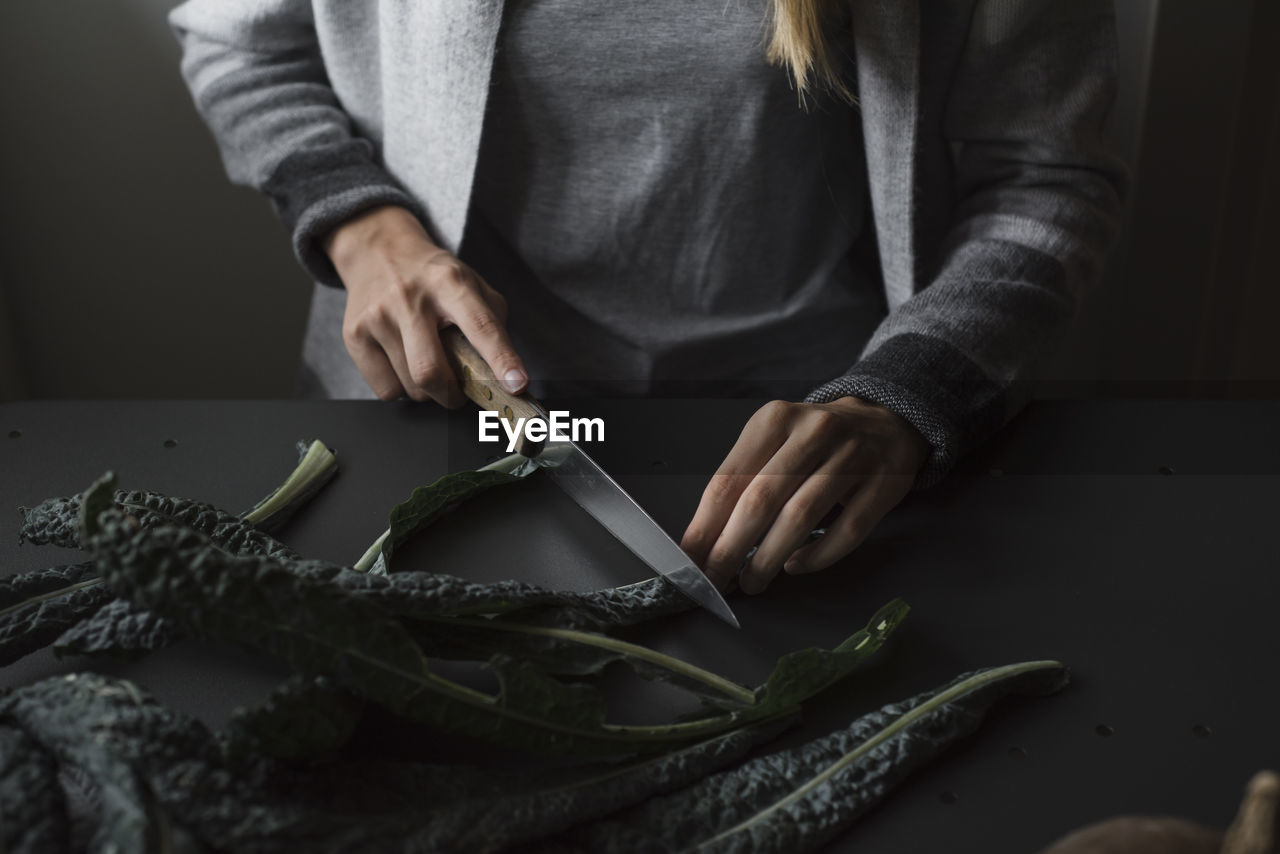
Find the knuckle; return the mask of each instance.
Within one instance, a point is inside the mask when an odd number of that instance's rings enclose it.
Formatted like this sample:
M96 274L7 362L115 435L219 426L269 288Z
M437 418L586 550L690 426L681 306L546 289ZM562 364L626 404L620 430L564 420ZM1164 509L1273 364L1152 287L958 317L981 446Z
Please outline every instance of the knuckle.
M860 517L855 517L844 521L839 525L839 529L842 536L850 548L860 542L865 536L868 530L867 524Z
M815 434L825 437L836 435L845 429L844 419L836 413L828 409L819 408L812 411L809 417L811 427Z
M775 502L775 491L772 487L759 483L758 480L744 491L739 501L739 506L748 516L757 517L766 515L773 509Z
M419 361L410 366L410 377L419 388L430 388L443 380L444 371L438 363L426 361Z
M415 276L396 275L389 283L388 290L403 302L413 303L421 292L421 287Z
M449 258L449 259L433 262L432 273L433 284L444 293L455 296L461 293L471 291L471 281L466 269L458 259Z
M707 486L705 492L706 497L714 504L720 504L728 502L735 496L735 485L733 476L727 475L717 475L712 477Z
M819 506L811 499L802 499L796 498L787 503L779 515L779 521L786 526L799 529L808 527L815 518L820 516Z
M343 340L349 345L361 344L369 341L374 338L374 331L381 321L381 315L377 310L371 307L364 310L347 319L344 323L342 330Z
M466 319L469 329L480 337L491 337L500 333L501 325L496 316L486 307L476 307L469 312ZM508 354L504 352L500 355L505 358Z
M765 426L777 426L787 423L790 419L794 404L783 400L772 400L761 407L753 418L758 418Z
M706 534L703 529L690 527L686 532L682 539L687 551L698 551L706 542Z
M713 568L722 572L731 572L735 567L735 555L728 547L721 545L716 545L711 551L708 557L708 565Z

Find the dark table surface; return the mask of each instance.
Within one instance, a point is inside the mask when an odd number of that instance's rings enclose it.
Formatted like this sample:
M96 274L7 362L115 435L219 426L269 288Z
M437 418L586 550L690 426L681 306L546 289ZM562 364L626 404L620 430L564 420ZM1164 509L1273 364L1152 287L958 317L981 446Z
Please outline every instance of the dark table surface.
M1074 682L1056 697L1007 702L979 731L903 784L834 846L834 850L884 852L1032 852L1074 827L1119 813L1173 814L1225 827L1252 772L1280 765L1280 683L1276 676L1280 503L1280 402L1035 402L939 486L912 495L854 555L822 574L780 579L762 596L731 598L743 626L738 632L701 613L686 614L648 629L642 640L750 684L763 678L779 655L796 647L836 644L894 595L907 599L913 612L886 649L845 683L821 697L786 743L828 732L873 707L941 684L965 670L1023 660L1056 657L1071 666ZM25 402L0 406L0 506L13 507L79 491L107 468L116 469L123 485L194 497L238 513L271 489L292 467L295 440L319 437L339 452L341 475L279 535L305 555L352 563L385 527L386 511L416 486L483 461L495 449L475 443L475 410L452 413L413 404L280 401L276 402ZM483 580L514 578L582 590L646 578L645 568L551 484L535 480L482 496L396 555L396 566L429 568ZM708 477L760 401L568 402L573 414L604 417L608 440L588 450L678 539ZM0 671L0 685L22 684L52 674L88 668L130 677L168 703L218 725L238 705L256 702L281 678L282 669L244 654L192 641L136 661L60 660L41 652ZM58 549L17 545L14 533L0 539L0 575L80 559ZM662 713L661 697L624 707L622 717Z

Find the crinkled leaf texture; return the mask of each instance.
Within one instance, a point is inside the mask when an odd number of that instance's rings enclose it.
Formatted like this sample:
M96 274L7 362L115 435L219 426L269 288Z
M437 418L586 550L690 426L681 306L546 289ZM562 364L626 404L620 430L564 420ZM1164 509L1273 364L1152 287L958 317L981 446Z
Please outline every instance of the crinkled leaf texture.
M58 636L53 645L55 653L60 656L105 654L137 656L166 647L180 639L183 635L176 623L147 610L137 608L122 599L113 599L101 607L91 616L77 623Z
M978 671L960 677L941 688L883 707L856 720L851 726L799 747L756 758L730 771L719 773L675 794L657 798L603 822L577 830L558 842L553 851L626 852L638 850L732 852L804 852L818 849L850 825L910 772L931 760L953 742L975 730L992 704L1011 693L1049 694L1066 684L1067 672L1059 662L1036 661Z
M322 756L346 744L359 721L364 704L360 698L336 686L326 677L304 677L295 675L276 688L262 705L251 708L241 708L234 713L223 734L224 751L232 755L247 755L253 753L284 759L296 759Z
M330 676L335 682L412 720L463 733L516 749L563 754L617 754L661 751L688 744L753 721L792 712L802 693L765 691L754 705L699 720L661 726L624 726L605 723L603 702L593 685L563 683L525 663L498 657L493 661L503 688L497 696L486 695L433 674L425 652L389 607L397 576L380 577L311 564L299 565L267 556L229 555L196 531L170 527L139 529L120 509L108 509L91 520L86 508L86 529L101 571L111 588L136 606L154 610L199 635L266 652L305 674ZM841 662L809 687L816 691L845 673L879 646L906 609L900 602L873 619L874 634L865 629L836 651L817 654ZM109 506L109 480L87 493L86 507ZM555 601L556 594L526 586L520 592L543 602ZM421 607L433 604L416 584L408 597ZM458 605L459 584L439 588L450 603ZM464 601L495 600L492 592L461 586L475 594ZM785 672L795 665L784 662L773 678L794 681ZM362 595L353 595L345 580L353 578ZM569 596L576 606L586 599Z
M58 781L58 768L54 757L26 732L10 725L0 725L0 850L9 854L58 854L70 848L64 796Z
M83 799L92 838L83 840L91 850L146 851L197 850L199 845L239 852L435 851L494 850L523 843L683 785L737 760L752 746L772 737L785 722L748 728L673 753L627 764L514 770L336 758L309 762L282 762L250 754L229 755L219 750L219 740L197 721L162 706L132 683L92 674L50 678L18 690L0 701L0 746L7 748L0 756L0 809L4 809L6 840L29 840L28 847L4 849L25 852L65 851L66 807L53 779L58 767L90 796Z
M182 828L174 826L157 802L157 794L146 779L145 768L157 763L198 756L208 747L203 727L193 721L177 718L152 700L143 697L132 685L92 674L52 678L14 690L0 700L0 724L18 727L60 764L80 769L99 791L97 825L89 846L93 851L161 851L163 839L173 851L194 851L198 848Z
M113 593L103 584L94 563L61 566L0 579L0 666L8 664L51 643L66 631L97 612L113 599Z
M586 685L558 696L582 705L582 709L560 707L551 721L514 703L539 700L549 687L509 674L510 703L504 694L494 698L439 677L430 670L426 656L398 620L369 602L290 571L285 564L265 556L232 556L210 546L208 540L196 532L176 528L137 529L118 510L100 514L101 529L92 540L99 567L111 588L136 606L156 610L197 635L237 644L275 656L306 675L327 675L345 687L408 718L515 747L555 752L627 753L631 742L625 734L600 726L582 727L579 722L595 716L595 698L588 698ZM654 750L677 739L655 735Z
M202 532L222 548L235 553L267 554L298 559L297 553L267 533L242 519L203 502L139 490L118 490L113 501L145 527L174 524ZM38 545L50 544L68 548L82 548L78 529L83 496L47 499L35 508L21 508L25 518L19 535L26 541Z
M116 599L101 581L92 562L0 579L0 667L51 643L59 655L119 654L139 655L168 645L181 637L175 623ZM283 484L240 519L205 503L143 491L117 491L112 503L123 508L142 526L176 524L203 532L219 547L234 553L271 555L286 559L298 559L298 554L268 534L321 489L337 472L335 455L319 441L298 444L299 463ZM19 538L37 544L52 544L72 548L80 547L81 496L50 499L33 508L19 508L24 519Z
M692 784L708 774L738 761L751 749L773 738L796 719L790 719L747 726L678 750L624 764L581 769L568 781L531 791L474 798L455 804L414 836L411 842L422 850L473 851L495 851L554 834L660 794L675 791Z

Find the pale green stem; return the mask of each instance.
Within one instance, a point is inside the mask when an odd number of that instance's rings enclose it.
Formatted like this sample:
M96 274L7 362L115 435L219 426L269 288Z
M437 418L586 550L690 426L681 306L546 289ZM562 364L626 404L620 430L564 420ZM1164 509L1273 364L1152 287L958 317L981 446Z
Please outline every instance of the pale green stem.
M336 470L336 456L321 442L317 440L311 443L295 469L280 486L240 518L263 530L268 530L281 522L303 502L309 498L332 477Z

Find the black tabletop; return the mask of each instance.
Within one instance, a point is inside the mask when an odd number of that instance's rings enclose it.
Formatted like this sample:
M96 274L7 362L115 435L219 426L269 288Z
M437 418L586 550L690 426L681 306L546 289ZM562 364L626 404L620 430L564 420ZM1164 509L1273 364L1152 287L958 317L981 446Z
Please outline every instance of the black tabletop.
M1053 657L1070 665L1074 682L1056 697L1007 702L979 731L903 784L834 846L834 850L894 852L1031 852L1078 825L1120 813L1175 814L1223 827L1252 771L1280 765L1275 616L1280 599L1275 489L1280 485L1280 402L1095 401L1034 403L938 487L912 494L855 554L822 574L779 578L764 595L732 597L741 632L697 611L645 628L640 639L747 683L761 680L781 653L809 645L831 646L861 626L879 605L898 595L911 603L911 617L871 663L817 701L783 744L823 734L886 702L928 689L976 667ZM118 471L122 485L202 499L234 512L248 508L292 469L294 441L319 437L339 452L341 475L279 535L305 555L352 563L385 527L386 511L415 488L449 471L478 466L497 449L476 443L476 413L409 404L281 401L277 402L27 402L0 406L0 507L78 492L107 468ZM482 580L517 578L573 590L641 580L646 569L551 484L535 479L482 496L396 555L397 567L435 569ZM606 441L588 449L668 531L678 538L709 475L759 401L570 401L566 409L606 420ZM259 701L284 672L266 661L197 642L185 642L139 661L59 660L41 652L0 671L0 685L21 684L55 673L89 668L130 677L172 705L219 725L234 706ZM51 547L17 546L15 533L0 539L0 575L80 559ZM622 713L639 718L669 711L662 697L634 700Z

